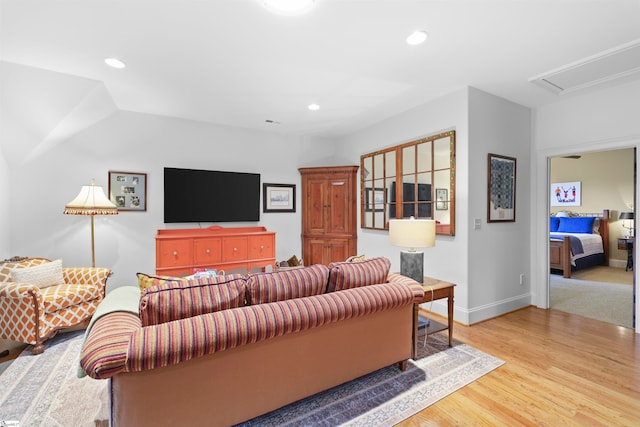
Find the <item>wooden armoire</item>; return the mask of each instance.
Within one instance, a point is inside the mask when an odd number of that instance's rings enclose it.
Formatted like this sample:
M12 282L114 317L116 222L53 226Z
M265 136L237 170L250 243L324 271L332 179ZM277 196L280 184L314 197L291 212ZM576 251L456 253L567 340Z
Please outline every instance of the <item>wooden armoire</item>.
M300 168L302 187L302 257L305 265L322 264L326 265L335 261L344 261L350 256L357 255L357 224L356 219L357 207L356 183L358 166L341 166L339 167L320 167Z

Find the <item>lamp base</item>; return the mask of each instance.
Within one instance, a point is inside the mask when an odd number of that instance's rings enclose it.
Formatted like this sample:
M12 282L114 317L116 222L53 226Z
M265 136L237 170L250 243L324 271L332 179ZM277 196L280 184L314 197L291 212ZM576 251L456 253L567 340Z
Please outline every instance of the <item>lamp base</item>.
M419 283L423 283L424 279L423 271L424 261L424 252L417 251L413 252L405 251L401 251L401 274L414 280Z

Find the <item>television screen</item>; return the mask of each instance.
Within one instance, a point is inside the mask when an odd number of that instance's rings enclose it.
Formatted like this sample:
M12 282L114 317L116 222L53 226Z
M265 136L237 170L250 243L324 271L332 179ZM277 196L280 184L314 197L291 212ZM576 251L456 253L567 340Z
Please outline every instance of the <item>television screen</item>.
M260 174L203 170L172 168L164 168L164 223L199 222L245 222L260 221Z

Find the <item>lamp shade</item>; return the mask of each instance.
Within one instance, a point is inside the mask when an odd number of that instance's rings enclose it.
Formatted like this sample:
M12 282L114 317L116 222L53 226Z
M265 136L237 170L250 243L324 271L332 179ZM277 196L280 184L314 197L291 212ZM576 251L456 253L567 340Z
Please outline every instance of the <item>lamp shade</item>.
M634 212L621 212L619 216L619 219L622 220L633 220L634 218Z
M409 219L391 219L389 222L389 233L390 243L395 246L398 246L415 249L413 248L430 247L435 246L436 224L436 220L416 219L412 217Z
M64 214L79 215L116 215L118 212L116 205L111 202L106 196L101 186L96 186L92 183L91 185L83 186L79 194L70 202L65 207Z

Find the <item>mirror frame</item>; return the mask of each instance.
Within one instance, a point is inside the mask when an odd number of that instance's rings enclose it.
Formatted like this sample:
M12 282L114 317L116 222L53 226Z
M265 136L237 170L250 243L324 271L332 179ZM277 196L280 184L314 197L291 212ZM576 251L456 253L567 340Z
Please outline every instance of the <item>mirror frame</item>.
M360 227L364 229L388 230L388 220L394 218L402 219L404 206L408 206L411 213L418 211L418 218L434 219L435 211L449 210L449 224L436 224L436 235L455 236L455 131L452 130L362 155L360 159L360 182L361 186L360 197ZM403 195L403 188L410 188L411 182L406 183L409 187L402 185L406 178L411 178L417 195L421 193L419 175L432 184L436 182L435 174L448 171L449 189L437 188L433 185L423 187L425 191L430 191L429 200L423 203L412 201L415 197L405 202ZM413 165L405 169L403 159L404 150L415 147L416 153L420 144L431 144L426 149L431 151L428 157L431 164L426 170L420 170L418 155L414 160ZM449 138L449 163L447 168L436 168L436 158L434 151L435 141ZM399 202L393 201L397 193ZM388 157L393 164L387 165Z

